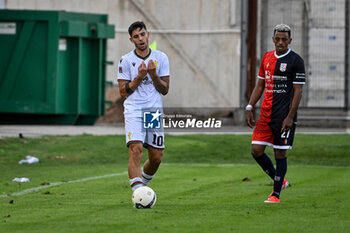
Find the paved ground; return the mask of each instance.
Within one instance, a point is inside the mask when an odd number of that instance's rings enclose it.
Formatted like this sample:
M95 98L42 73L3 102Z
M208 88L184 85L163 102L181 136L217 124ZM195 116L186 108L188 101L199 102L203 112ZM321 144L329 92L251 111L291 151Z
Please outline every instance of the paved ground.
M84 126L74 126L32 125L0 125L0 137L19 137L21 133L22 137L38 137L46 135L79 135L83 134L100 135L124 135L124 125L106 125ZM240 126L235 126L231 127L226 127L219 132L192 132L185 132L180 130L176 132L165 132L168 134L175 135L204 133L207 134L251 134L252 132L251 128ZM350 129L332 128L305 128L299 127L297 129L297 133L314 134L350 134Z

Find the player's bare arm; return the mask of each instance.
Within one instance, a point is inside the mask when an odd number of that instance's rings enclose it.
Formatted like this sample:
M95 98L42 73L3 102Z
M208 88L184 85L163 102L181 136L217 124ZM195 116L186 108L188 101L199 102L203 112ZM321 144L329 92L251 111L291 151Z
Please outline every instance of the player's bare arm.
M146 66L144 62L142 62L140 66L138 68L138 74L137 76L132 82L128 81L118 81L119 91L120 89L120 95L125 98L130 95L132 94L132 92L136 90L139 85L140 85L143 79L147 74L147 70Z
M265 87L265 80L263 79L259 79L256 86L254 88L248 105L250 105L254 108L255 105L261 97ZM246 110L246 122L249 127L252 128L254 127L255 123L254 115L252 111L253 109L251 110Z
M289 112L287 116L284 120L282 124L281 132L290 130L293 124L293 120L296 113L298 109L302 95L302 86L304 85L297 84L293 84L293 96L292 101Z
M151 77L154 85L157 91L162 94L165 95L168 93L169 87L169 77L164 77L160 78L156 72L156 66L152 59L148 63L148 70L147 70Z

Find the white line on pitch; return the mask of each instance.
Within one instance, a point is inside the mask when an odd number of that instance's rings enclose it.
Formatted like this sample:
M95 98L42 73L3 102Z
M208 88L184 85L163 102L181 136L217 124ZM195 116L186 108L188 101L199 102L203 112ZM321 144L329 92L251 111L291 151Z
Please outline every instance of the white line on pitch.
M129 173L126 171L121 173L116 173L99 176L89 177L71 181L63 182L59 182L51 183L48 185L41 186L27 189L23 190L24 191L17 192L10 194L4 194L0 195L0 197L19 196L29 193L34 192L36 192L42 189L48 188L64 184L73 183L78 183L93 180L101 179L106 178L120 176Z

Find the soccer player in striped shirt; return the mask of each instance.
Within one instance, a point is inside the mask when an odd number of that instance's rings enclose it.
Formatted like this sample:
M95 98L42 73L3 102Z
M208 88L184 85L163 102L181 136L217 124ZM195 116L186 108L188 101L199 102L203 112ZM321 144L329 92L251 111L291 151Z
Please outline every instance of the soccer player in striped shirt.
M305 82L305 71L304 62L302 58L288 47L292 40L290 26L283 24L275 25L272 39L276 50L265 53L262 60L258 76L258 81L253 91L246 109L246 121L248 126L254 129L252 139L251 154L257 162L267 174L274 182L273 191L265 202L268 203L279 203L281 190L288 186L288 182L285 178L287 167L287 150L292 148L297 119L297 111L302 95L302 87ZM262 102L260 116L255 125L253 112L255 105L264 92L264 97ZM265 151L266 146L272 146L274 149L274 154L276 162L276 169Z

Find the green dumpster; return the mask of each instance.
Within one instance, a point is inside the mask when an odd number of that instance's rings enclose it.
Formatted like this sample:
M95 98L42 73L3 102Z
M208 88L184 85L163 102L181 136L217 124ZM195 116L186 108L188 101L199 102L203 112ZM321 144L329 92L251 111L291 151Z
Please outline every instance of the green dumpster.
M53 11L4 10L0 10L0 124L46 124L89 125L94 123L98 116L105 114L105 87L106 53L106 38L114 38L114 25L108 25L108 16L101 14L90 14Z

